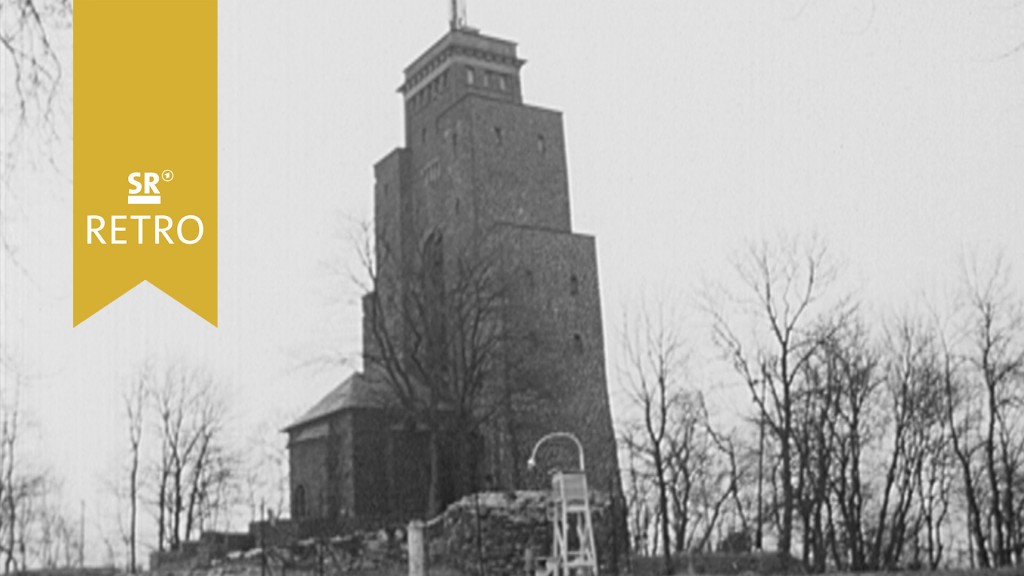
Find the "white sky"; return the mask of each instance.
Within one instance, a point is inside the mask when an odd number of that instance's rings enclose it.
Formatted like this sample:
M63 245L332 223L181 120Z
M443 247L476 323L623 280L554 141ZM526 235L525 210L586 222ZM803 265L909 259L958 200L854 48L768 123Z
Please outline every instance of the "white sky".
M1018 293L1024 293L1024 50L1000 58L1024 41L1024 7L1012 0L920 2L819 1L660 1L602 3L562 0L478 0L469 2L468 22L486 33L519 42L525 101L564 112L574 229L597 237L610 383L614 387L618 318L642 293L677 294L686 301L703 280L729 278L729 259L751 239L785 233L820 234L846 263L845 275L874 313L900 309L947 290L955 280L961 253L1005 251ZM220 328L213 328L150 286L138 288L73 330L71 326L71 115L65 113L53 171L46 162L24 163L11 180L12 219L5 221L24 273L7 260L3 267L4 345L25 378L22 403L34 423L33 459L64 477L67 502L103 508L104 480L125 442L118 397L127 379L146 358L206 364L231 393L233 433L242 438L255 426L280 427L327 391L350 370L318 362L328 356L354 358L359 349L359 294L343 271L359 268L344 234L371 214L372 164L402 143L401 70L447 30L447 3L440 0L375 2L220 0ZM70 35L63 37L68 80L71 72ZM66 112L72 106L70 81L62 92ZM695 348L705 345L707 333L692 333Z

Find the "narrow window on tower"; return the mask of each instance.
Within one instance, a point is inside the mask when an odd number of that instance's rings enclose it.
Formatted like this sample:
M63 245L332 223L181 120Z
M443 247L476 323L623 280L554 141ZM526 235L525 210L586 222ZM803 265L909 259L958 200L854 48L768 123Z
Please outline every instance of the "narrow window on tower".
M583 345L582 336L578 333L573 334L573 348L576 353L582 353L583 349Z
M497 144L499 145L503 144L503 136L501 127L495 126L494 129L495 136Z
M302 518L306 516L306 504L305 489L303 485L298 485L295 490L293 497L294 502L292 508L294 517L298 518Z
M546 143L545 139L543 135L538 135L537 140L537 144L538 150L541 156L546 156Z
M475 70L471 67L466 67L466 80L467 84L472 85L475 83Z
M578 295L579 291L579 281L577 276L574 273L570 278L570 295L574 296Z
M458 133L457 128L453 128L451 132L451 144L453 156L457 152L458 144Z
M507 91L507 81L505 75L499 75L498 78L498 86L500 91Z
M427 137L427 130L425 127L421 129L421 143L426 143Z

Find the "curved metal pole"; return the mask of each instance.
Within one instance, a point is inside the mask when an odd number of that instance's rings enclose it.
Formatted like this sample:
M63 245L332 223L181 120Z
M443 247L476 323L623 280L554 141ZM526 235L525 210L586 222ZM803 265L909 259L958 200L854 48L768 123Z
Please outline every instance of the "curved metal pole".
M579 461L579 467L581 472L585 472L585 464L583 447L579 439L573 434L566 432L552 432L540 438L534 446L528 461L528 466L531 470L536 467L536 454L541 445L547 441L556 438L565 438L573 441L578 449Z

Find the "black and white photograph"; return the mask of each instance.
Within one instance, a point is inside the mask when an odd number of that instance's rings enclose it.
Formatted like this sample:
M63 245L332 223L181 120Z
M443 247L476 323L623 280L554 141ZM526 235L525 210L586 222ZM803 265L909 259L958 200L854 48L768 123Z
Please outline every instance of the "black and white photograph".
M646 0L638 2L451 0L0 0L0 242L0 573L46 575L435 576L764 575L917 572L948 576L1024 575L1024 1L881 2L877 0ZM211 132L187 146L214 168L204 221L175 207L172 194L190 185L187 164L142 166L112 187L124 216L82 221L84 160L145 147L147 122L126 108L95 116L95 97L180 102L185 119L208 69L217 73L209 96ZM88 9L126 10L139 1L173 12L190 4L216 12L216 50L199 63L200 22L129 20L134 38L152 35L185 73L142 65L105 97L92 46L117 42L118 25L98 39ZM155 254L194 252L204 234L210 263L119 260L112 268L83 266L81 244L123 255L118 222L154 225ZM173 278L141 275L105 305L80 315L83 282L112 282L144 265ZM118 145L97 151L94 127L109 121L139 133L111 132ZM212 313L167 287L213 293Z

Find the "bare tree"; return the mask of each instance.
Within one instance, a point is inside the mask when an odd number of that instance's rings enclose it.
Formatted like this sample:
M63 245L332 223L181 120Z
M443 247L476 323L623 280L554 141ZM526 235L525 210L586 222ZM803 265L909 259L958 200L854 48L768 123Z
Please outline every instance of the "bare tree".
M48 569L79 567L82 556L82 535L76 522L69 517L61 507L60 500L61 485L47 474L37 486L36 501L34 513L34 534L29 545L32 564Z
M0 560L5 574L22 572L33 566L53 568L74 566L80 557L82 547L81 534L65 513L61 501L61 482L50 470L36 466L26 456L24 417L20 404L19 387L17 382L0 397Z
M132 380L123 397L124 409L127 422L128 442L127 496L129 509L128 514L128 525L123 537L127 552L127 570L134 575L138 569L137 552L138 530L138 508L140 500L140 470L146 409L148 405L152 375L152 367L146 366Z
M736 271L744 289L739 295L721 289L709 297L706 306L712 317L714 340L749 390L760 417L776 445L779 469L775 479L781 492L778 551L787 558L792 550L794 516L798 502L795 443L798 424L796 420L802 374L823 335L817 329L819 316L827 312L835 318L844 315L848 304L842 297L828 303L825 298L836 277L836 271L822 242L815 240L802 244L799 240L784 238L774 245L765 242L750 245L747 255L736 264ZM727 299L726 303L721 300L722 293Z
M703 394L684 384L688 352L681 335L682 324L663 301L651 308L645 307L624 322L622 378L631 401L632 412L620 436L630 460L630 504L636 543L661 556L663 570L670 574L674 568L674 554L709 551L722 517L729 513L729 502L735 504L734 514L744 517L738 487L740 472L732 439L715 431L711 425Z
M873 529L874 537L870 545L869 566L876 569L894 569L902 563L902 555L910 543L916 543L925 521L923 513L932 515L929 520L935 530L941 529L941 519L933 516L941 502L925 491L924 474L929 473L936 479L948 473L944 440L947 436L948 424L943 411L942 372L934 328L910 317L899 319L887 330L880 376L886 393L881 398L890 427L887 431L889 446L886 472L881 484L881 501Z
M650 503L652 498L651 485L647 477L645 464L639 460L644 459L638 448L643 443L637 438L641 432L637 427L627 427L621 435L621 444L625 446L628 460L627 477L627 485L625 490L628 528L631 539L631 550L639 554L646 555L653 554L652 541L656 542L657 538L650 538L651 531L656 528L654 524L657 516L652 510Z
M381 404L398 408L406 418L426 428L429 438L429 482L427 514L436 515L446 503L477 488L478 472L473 446L483 423L502 410L512 411L513 397L524 390L516 387L516 361L510 351L514 350L513 321L507 317L508 276L502 268L501 255L490 237L482 232L469 241L446 241L441 230L434 230L410 255L389 244L383 231L362 241L361 255L370 284L364 300L365 330L369 337L363 351L369 379L385 384ZM442 476L445 444L452 449L457 468L448 482Z
M13 72L9 87L12 92L3 91L5 133L3 166L6 172L13 166L15 144L30 131L41 131L48 137L53 137L55 101L64 72L53 39L54 31L71 26L71 0L4 0L0 5L0 64Z
M696 425L689 450L696 456L691 469L689 482L695 486L694 503L689 506L695 512L692 521L691 538L678 549L696 552L711 551L713 534L719 528L729 502L734 504L733 513L739 517L744 525L743 508L738 497L739 485L742 478L736 459L736 449L734 441L729 435L716 431L711 423L702 394L690 394L690 405ZM744 526L740 534L747 533Z
M1 0L0 5L0 67L5 71L0 100L0 157L0 240L5 274L9 274L8 264L22 270L16 258L16 251L8 235L12 214L22 209L10 190L9 179L18 160L31 159L37 155L30 145L38 143L44 149L41 157L52 159L48 146L56 137L54 110L62 73L61 65L52 41L54 31L70 25L71 0ZM22 457L22 426L18 395L20 383L5 387L0 408L0 555L5 573L24 569L31 545L29 531L36 528L34 515L39 499L49 490L48 475L28 472ZM18 378L8 355L9 339L1 339L0 344L0 369L14 378ZM4 298L2 317L7 321L7 302Z
M640 411L635 432L626 434L627 448L644 459L651 467L657 503L656 508L664 574L672 574L673 566L670 532L671 514L669 506L670 496L676 494L670 485L669 460L672 456L674 440L676 456L682 466L686 465L688 441L681 447L679 435L693 432L687 429L688 422L676 420L676 413L684 401L681 378L685 367L686 353L676 320L667 316L663 306L652 313L642 310L632 324L627 320L623 330L623 343L626 366L623 371L633 405ZM682 508L690 500L686 494L676 508ZM679 529L685 533L685 509ZM679 424L683 424L683 431L675 429Z
M815 410L805 413L804 434L810 445L803 451L812 453L815 464L813 490L805 497L814 517L812 538L816 571L824 568L826 546L830 549L834 564L841 569L863 570L866 565L865 534L863 528L869 483L862 468L864 456L874 435L870 432L875 423L871 417L872 398L878 386L875 374L877 355L870 349L865 328L853 317L840 319L845 323L837 326L827 324L819 329L820 337L815 353L804 371L810 385L804 393Z
M254 428L245 441L244 457L242 463L242 479L245 503L249 511L249 521L259 520L262 515L261 510L269 508L268 516L287 516L289 502L288 473L288 456L284 445L281 441L275 424L289 419L273 415L262 424Z
M979 560L983 567L988 559L997 568L1020 563L1024 541L1020 519L1020 495L1015 493L1019 477L1023 474L1021 456L1024 445L1024 392L1021 385L1024 381L1024 300L1012 288L1010 272L998 255L987 268L976 259L965 265L962 293L963 307L963 383L969 394L983 399L976 408L980 465L983 471L979 483L969 482L975 500L986 499L990 530L987 540L992 554L990 558L979 542ZM969 403L963 402L964 418L971 418ZM965 479L971 472L964 466ZM985 485L985 495L978 484ZM964 451L973 451L968 444Z
M50 484L47 474L33 470L24 455L24 417L20 403L20 383L16 382L0 399L0 552L3 558L4 574L26 570L30 551L35 545L33 531L37 522L40 506Z
M0 551L3 555L5 574L19 570L16 553L19 539L17 528L22 511L24 499L29 487L25 486L32 483L22 477L19 448L20 422L20 409L17 385L13 390L9 390L0 403L0 541Z
M943 400L943 406L950 435L952 449L961 472L965 499L967 506L967 530L972 548L980 567L987 568L991 566L990 558L984 530L979 495L977 488L978 480L975 473L973 464L978 444L971 439L976 430L975 411L971 406L970 398L963 379L963 364L952 349L950 342L944 336L941 341L942 346L941 369Z
M230 503L225 497L224 489L229 486L235 471L235 463L222 442L226 408L216 389L216 383L201 370L171 365L153 383L152 402L161 449L155 470L158 531L158 550L176 549L203 530L207 522L215 523L219 515L225 512Z

